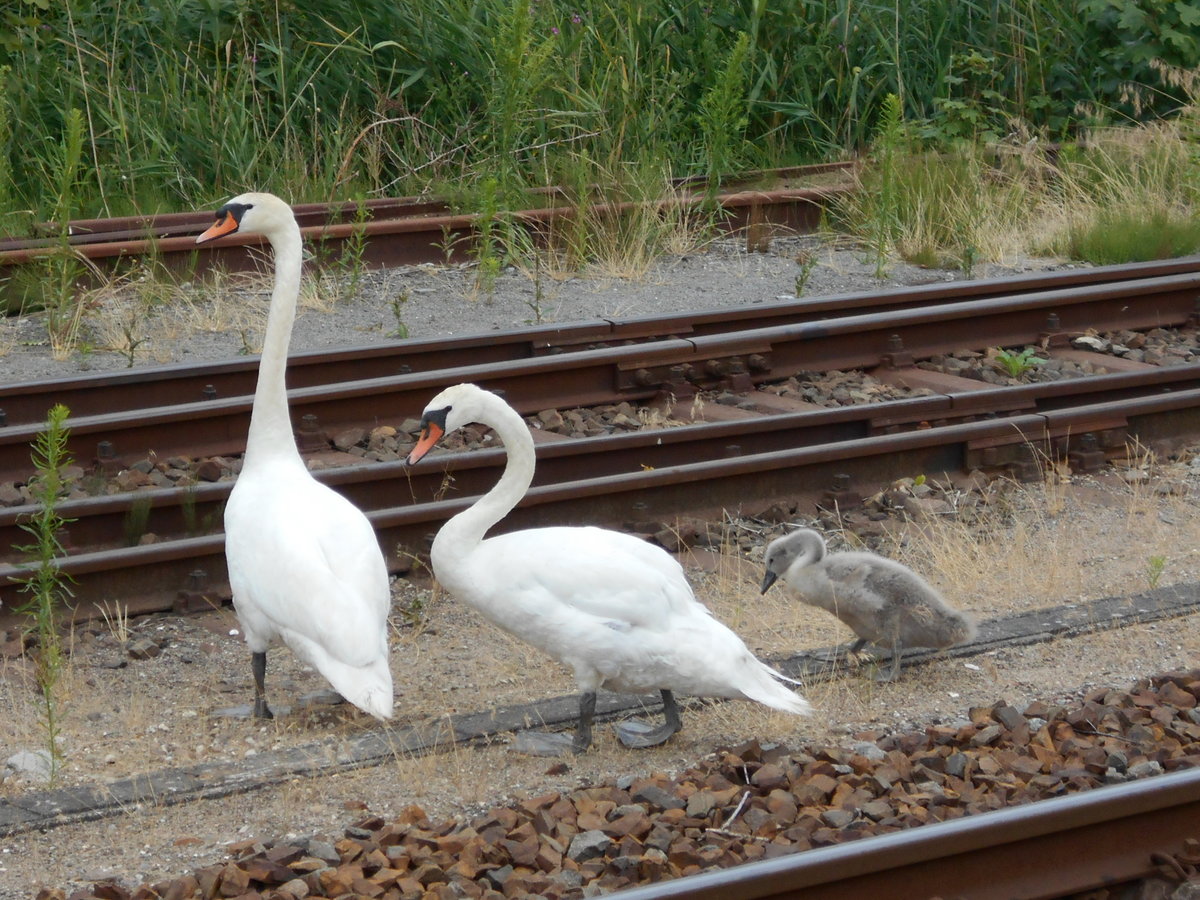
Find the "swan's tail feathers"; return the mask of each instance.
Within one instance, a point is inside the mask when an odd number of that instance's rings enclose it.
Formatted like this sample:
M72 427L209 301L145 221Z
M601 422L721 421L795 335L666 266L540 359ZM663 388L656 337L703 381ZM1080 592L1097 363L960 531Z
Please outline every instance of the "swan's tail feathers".
M804 697L786 687L781 681L799 684L751 656L751 665L745 683L739 687L747 698L775 709L799 715L811 715L812 707Z
M379 719L389 719L393 712L393 686L385 645L384 650L366 665L360 666L348 664L332 656L311 642L300 641L293 635L292 648L301 658L313 665L338 693L348 701L365 712Z
M361 686L357 693L353 694L339 688L339 692L350 702L363 711L381 720L390 719L393 713L393 695L390 678L386 686L380 685Z
M951 629L954 640L952 646L971 642L975 639L978 633L978 627L975 618L970 614L960 612L953 628Z
M967 613L949 608L935 610L930 610L928 614L929 621L926 627L929 634L929 645L939 649L943 649L971 642L976 637L978 629L974 617Z
M339 664L322 673L346 700L365 712L381 720L389 719L393 713L393 689L391 675L386 657L374 661L369 666L358 668Z

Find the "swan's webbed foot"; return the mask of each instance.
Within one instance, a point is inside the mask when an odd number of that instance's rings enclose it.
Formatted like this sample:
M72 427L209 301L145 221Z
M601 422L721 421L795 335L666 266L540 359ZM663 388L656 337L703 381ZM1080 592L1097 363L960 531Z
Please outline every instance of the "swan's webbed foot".
M902 661L902 649L898 646L892 648L891 661L890 667L885 671L881 669L874 676L875 680L880 683L890 683L896 681L899 677Z
M274 717L266 701L265 692L266 652L252 652L252 671L255 684L255 697L253 713L254 718L265 718L270 719Z
M592 743L592 726L597 696L595 692L585 692L580 697L579 719L573 736L565 733L553 733L524 731L517 734L512 746L513 751L538 756L562 756L569 752L577 755L587 752Z
M566 733L522 731L516 735L511 748L514 752L532 756L555 757L561 757L573 751L574 737Z
M671 691L665 689L660 691L663 701L665 723L655 728L651 728L644 723L636 720L617 724L615 728L619 741L625 746L632 749L642 749L661 745L681 729L682 725L678 707Z
M851 643L834 647L827 651L818 651L810 653L811 657L819 662L836 663L844 658L849 665L859 665L867 654L864 649L868 642L866 639L859 639Z

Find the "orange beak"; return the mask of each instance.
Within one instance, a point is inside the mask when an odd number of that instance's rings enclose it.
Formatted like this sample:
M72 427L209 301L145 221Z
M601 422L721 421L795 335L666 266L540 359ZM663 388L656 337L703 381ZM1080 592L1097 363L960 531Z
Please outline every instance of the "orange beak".
M429 422L421 433L417 443L406 459L406 465L413 465L426 455L437 443L445 432L437 423Z
M239 226L237 219L229 212L224 212L222 216L196 239L197 244L206 242L225 235L235 232Z

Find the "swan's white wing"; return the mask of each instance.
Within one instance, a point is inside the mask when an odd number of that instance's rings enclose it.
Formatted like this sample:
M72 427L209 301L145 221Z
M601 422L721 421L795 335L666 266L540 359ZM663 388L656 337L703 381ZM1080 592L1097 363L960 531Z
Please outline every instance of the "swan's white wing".
M525 530L486 539L471 558L472 573L486 589L503 598L504 604L526 604L525 615L545 614L555 603L607 622L613 628L636 627L662 630L669 627L673 616L691 615L704 608L696 601L680 566L666 551L631 536L605 529L564 527Z
M390 603L387 573L373 529L363 515L340 495L306 477L231 496L226 515L227 558L235 599L248 632L254 631L257 618L265 620L264 631L286 638L291 631L321 646L332 657L351 666L364 666L379 656L381 644L386 644L386 618Z

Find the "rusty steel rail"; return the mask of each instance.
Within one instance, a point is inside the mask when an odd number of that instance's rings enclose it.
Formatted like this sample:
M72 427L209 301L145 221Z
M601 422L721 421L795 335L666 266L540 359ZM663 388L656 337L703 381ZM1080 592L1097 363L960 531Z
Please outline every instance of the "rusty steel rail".
M195 236L212 224L212 212L209 208L182 212L147 214L97 219L72 220L67 223L70 244L84 244L131 239ZM743 193L749 191L769 191L791 182L828 175L841 177L853 173L856 163L848 161L750 171L725 177L720 181L725 193ZM393 219L447 215L453 213L449 203L435 195L365 199L361 205L371 219ZM360 204L353 201L294 204L292 208L298 223L304 228L353 223L360 212ZM41 223L34 228L38 235L31 237L0 237L0 250L58 246L57 226L53 223ZM560 187L535 188L528 192L531 208L554 205L564 200L568 194ZM708 176L688 176L672 179L673 186L680 189L706 188Z
M1200 770L1191 769L928 825L838 845L622 891L622 900L765 900L799 897L809 900L925 900L932 897L972 900L1048 900L1095 889L1115 887L1159 874L1154 854L1184 854L1186 839L1200 839Z
M584 471L592 476L619 476L651 466L660 469L685 464L851 440L1001 416L1039 413L1200 388L1200 366L1192 365L1000 388L972 382L979 390L952 391L917 398L804 412L782 413L772 411L753 419L697 424L682 428L654 429L540 444L535 486L571 481ZM180 539L199 529L210 531L219 526L222 508L232 488L232 482L202 483L183 488L164 488L62 501L58 512L70 521L66 548L114 549L123 545L135 506L141 506L139 528L162 539ZM445 474L453 476L453 494L475 496L495 483L506 457L500 448L464 453L435 453L440 464L409 469L401 461L357 464L317 470L314 477L339 491L366 511L433 501L446 492ZM973 448L965 464L993 467L1018 464L1025 449L1023 434L1015 431ZM0 508L0 561L19 561L8 549L26 539L19 525L32 513L33 507ZM1124 452L1128 429L1107 415L1100 423L1074 434L1076 445L1083 443L1083 434L1094 434L1098 453ZM1065 435L1055 450L1063 458L1071 452L1069 433ZM770 400L770 395L751 393L747 401ZM901 381L909 370L899 369L892 374Z
M1099 285L1200 272L1200 256L1173 260L1030 274L1012 277L914 286L867 294L839 295L687 313L627 318L607 318L443 338L418 339L331 351L297 352L289 356L288 381L293 389L438 370L458 365L467 353L478 364L508 362L598 347L714 334L943 305L997 297L1015 297L1036 292L1091 288ZM40 424L53 403L63 403L78 417L252 395L257 374L257 356L192 365L177 364L0 386L0 411L7 426Z
M647 399L663 393L686 397L698 388L727 387L747 390L752 384L780 380L801 371L896 365L954 349L1025 344L1045 339L1053 345L1090 328L1104 330L1185 324L1193 319L1200 290L1200 271L1150 278L898 309L892 311L680 337L523 359L504 363L471 365L293 389L288 396L292 414L315 444L347 427L401 421L418 413L430 396L448 384L469 380L503 393L521 411ZM154 451L160 458L184 454L194 456L237 454L242 452L253 398L245 395L101 415L71 417L69 450L78 461L112 466L135 461ZM21 480L29 471L28 448L41 426L29 424L0 428L0 480Z
M478 214L454 213L444 199L411 197L375 199L362 204L365 221L354 221L360 211L356 203L304 204L294 207L304 240L320 245L323 257L336 259L356 241L367 238L358 251L368 266L389 266L444 260L449 252L453 258L463 258L484 217ZM216 266L233 272L255 267L254 259L243 251L245 246L260 246L266 242L258 236L234 235L217 246L198 248L193 238L212 222L210 210L104 220L85 220L69 222L68 247L99 268L145 256L176 270L197 273ZM731 231L746 228L782 228L794 231L812 231L830 198L850 191L851 162L753 172L729 178L715 201L724 214L718 224ZM530 208L510 213L513 221L537 235L578 214L578 208L560 187L529 192ZM0 238L0 271L34 263L62 249L54 237ZM706 198L695 178L676 181L677 196L667 202L697 208ZM598 213L626 211L640 203L595 203L588 207ZM779 183L800 182L831 174L844 176L837 183L779 187Z
M788 497L805 502L848 503L892 479L919 472L936 475L984 465L1012 466L1018 475L1042 455L1082 453L1104 457L1103 444L1138 440L1149 445L1166 435L1200 437L1200 386L1075 406L1064 405L1064 395L1052 394L1049 408L913 430L852 437L829 437L816 443L747 452L751 434L740 434L729 424L707 427L716 448L737 445L737 452L679 464L679 441L687 441L688 428L659 430L594 441L591 450L611 442L629 446L636 470L579 479L580 459L567 460L584 440L542 446L543 469L552 468L557 453L573 478L535 485L498 530L584 522L620 526L636 521L671 520L681 514L706 515ZM71 578L84 615L95 605L120 599L136 613L228 599L222 534L210 534L141 546L73 553L59 563ZM418 478L409 481L398 464L382 464L373 471L392 469L389 496L405 495L396 505L368 510L392 571L405 571L443 521L475 501L468 491L481 491L493 483L500 455L482 450L476 453L436 456L414 469L425 491L436 490L449 470L457 497L424 501L417 495ZM330 482L355 497L355 483L373 478L371 467L356 467L331 476ZM815 430L853 421L854 408L813 413L822 421ZM27 574L25 565L0 564L0 582L14 584ZM873 408L891 425L896 406L880 404L864 408L868 419ZM380 484L360 485L370 494L382 493ZM771 433L761 420L751 429ZM588 464L605 454L592 453Z

